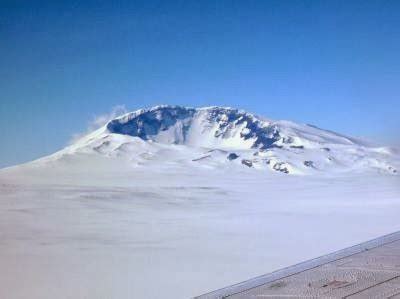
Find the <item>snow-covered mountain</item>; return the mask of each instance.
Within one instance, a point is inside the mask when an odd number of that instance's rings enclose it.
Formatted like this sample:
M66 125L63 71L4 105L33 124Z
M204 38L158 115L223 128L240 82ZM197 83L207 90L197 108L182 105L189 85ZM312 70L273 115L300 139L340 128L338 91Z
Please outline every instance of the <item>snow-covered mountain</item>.
M138 167L174 165L179 167L240 168L254 168L289 174L309 174L325 172L350 171L376 171L393 174L397 174L398 154L392 149L385 147L375 147L354 138L348 137L310 125L298 124L287 121L273 121L237 109L221 107L189 108L178 106L157 106L152 108L138 110L110 120L107 124L53 155L36 161L37 163L62 159L70 159L71 155L91 154L124 159L130 164Z
M214 107L198 109L168 106L159 106L126 114L114 119L53 155L28 163L0 170L0 298L62 299L77 298L158 298L171 299L192 298L196 295L337 250L399 229L400 197L399 155L389 148L375 147L355 139L307 125L264 119L236 109Z

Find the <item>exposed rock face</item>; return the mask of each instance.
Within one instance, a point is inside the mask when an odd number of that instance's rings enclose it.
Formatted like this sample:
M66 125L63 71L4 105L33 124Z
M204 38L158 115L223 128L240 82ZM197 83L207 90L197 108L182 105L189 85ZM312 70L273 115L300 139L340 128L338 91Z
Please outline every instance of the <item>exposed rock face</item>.
M304 160L304 165L308 167L315 167L314 164L314 162L309 160L305 161Z
M269 148L276 142L282 139L277 126L267 121L258 118L251 114L236 109L228 108L215 107L195 109L176 106L159 106L145 110L139 110L110 121L107 125L108 132L139 137L144 140L148 140L161 141L160 135L167 131L171 131L168 140L161 140L164 142L176 144L182 144L193 143L193 140L203 137L207 137L210 143L219 142L214 139L224 140L228 142L234 140L239 147L254 148Z
M274 170L282 172L288 174L289 172L289 168L287 164L288 163L282 162L277 162L279 163L275 163L273 167Z
M230 153L227 157L228 160L234 160L238 158L239 156L238 155L234 153Z
M242 159L241 163L246 166L251 167L253 166L253 162L251 160L243 159Z

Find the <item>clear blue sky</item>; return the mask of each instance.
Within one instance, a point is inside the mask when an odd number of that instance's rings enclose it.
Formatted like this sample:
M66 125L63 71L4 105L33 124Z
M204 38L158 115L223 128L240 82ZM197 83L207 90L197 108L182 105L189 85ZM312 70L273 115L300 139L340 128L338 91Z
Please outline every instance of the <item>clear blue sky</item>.
M366 137L381 142L399 144L400 110L400 1L212 1L97 1L14 1L0 1L0 126L1 130L0 167L23 162L51 153L67 144L74 133L85 131L88 123L96 115L108 112L115 105L122 104L132 110L157 104L180 104L190 106L217 105L233 106L275 119L287 119L316 125L350 135Z

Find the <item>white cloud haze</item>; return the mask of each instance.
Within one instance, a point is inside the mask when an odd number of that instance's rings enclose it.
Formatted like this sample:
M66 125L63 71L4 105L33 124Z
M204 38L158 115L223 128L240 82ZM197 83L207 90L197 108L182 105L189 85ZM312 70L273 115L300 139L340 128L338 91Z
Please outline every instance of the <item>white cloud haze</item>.
M69 139L69 144L71 144L75 142L81 138L85 135L101 127L106 124L109 120L113 119L128 112L128 111L124 105L117 105L112 108L110 112L104 114L98 115L93 117L91 121L89 121L88 126L85 132L81 132L79 133L73 134L70 140Z

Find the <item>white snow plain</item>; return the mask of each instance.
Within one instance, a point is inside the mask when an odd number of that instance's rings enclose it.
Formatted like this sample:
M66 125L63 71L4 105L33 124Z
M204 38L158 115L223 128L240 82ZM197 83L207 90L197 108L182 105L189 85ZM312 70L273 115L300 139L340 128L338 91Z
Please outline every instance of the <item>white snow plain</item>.
M147 298L188 298L256 276L400 229L400 176L377 173L354 173L307 175L290 175L244 167L239 164L231 168L206 166L192 162L192 167L166 161L158 167L150 167L127 163L124 159L83 153L0 170L0 298L14 299Z

